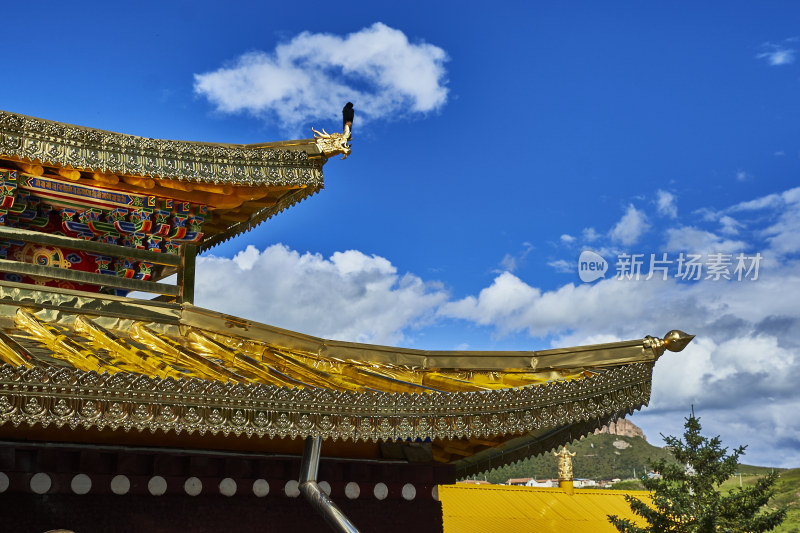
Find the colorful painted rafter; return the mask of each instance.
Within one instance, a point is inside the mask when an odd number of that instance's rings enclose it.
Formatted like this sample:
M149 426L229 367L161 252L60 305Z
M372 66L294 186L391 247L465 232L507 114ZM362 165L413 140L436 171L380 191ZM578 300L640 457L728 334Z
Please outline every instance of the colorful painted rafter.
M0 225L39 231L130 248L177 254L181 244L200 242L203 236L202 226L208 215L208 205L98 186L88 186L45 176L38 176L11 169L0 169L2 193L0 200ZM153 272L153 264L124 257L116 258L73 250L27 244L20 241L2 240L0 244L0 257L45 266L53 266L149 281ZM6 273L3 278L9 281L43 284L52 283L47 280ZM60 282L63 288L92 289L79 284Z

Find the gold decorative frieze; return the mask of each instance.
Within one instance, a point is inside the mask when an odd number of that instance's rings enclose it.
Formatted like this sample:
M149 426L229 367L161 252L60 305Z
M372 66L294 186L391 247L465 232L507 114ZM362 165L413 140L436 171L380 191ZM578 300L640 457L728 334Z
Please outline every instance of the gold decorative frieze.
M257 227L267 220L318 192L320 188L312 187L305 187L288 193L281 197L275 205L261 209L252 215L249 220L232 225L225 231L207 238L201 243L198 249L199 254L237 236L247 232ZM320 184L321 182L321 172L320 170Z
M242 185L301 185L318 187L322 185L322 166L326 160L313 140L267 145L248 145L218 144L152 139L69 125L0 111L0 157L16 158L45 165L109 174L175 179L196 182L231 183Z
M0 424L54 426L58 427L163 431L179 433L268 437L295 437L320 436L326 439L367 440L488 438L550 429L617 416L647 404L650 396L652 363L640 363L607 369L589 377L534 386L475 392L396 393L339 391L321 388L294 388L193 379L158 378L122 372L112 374L66 368L15 367L7 364L0 366Z

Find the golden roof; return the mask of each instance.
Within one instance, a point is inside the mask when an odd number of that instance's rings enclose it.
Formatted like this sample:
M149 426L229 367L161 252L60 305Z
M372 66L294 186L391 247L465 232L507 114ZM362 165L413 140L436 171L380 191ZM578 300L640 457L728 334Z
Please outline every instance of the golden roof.
M678 352L691 338L674 330L662 339L651 338L556 350L505 352L425 351L325 340L192 306L195 245L186 243L176 247L177 255L14 227L0 227L0 237L44 251L66 249L155 265L151 274L124 265L115 273L72 271L59 257L43 256L46 265L21 257L0 258L0 269L26 284L0 280L0 438L142 444L299 453L304 437L324 437L328 454L343 457L373 457L453 463L459 475L467 475L533 455L583 435L648 403L653 363L667 348ZM67 125L0 111L0 165L17 168L4 173L9 189L16 191L20 171L28 188L33 179L79 199L110 189L132 197L128 205L170 204L172 198L203 210L201 251L244 231L323 187L322 164L333 154L349 155L348 134L319 132L316 139L254 145L235 145L156 140ZM82 285L160 294L159 302L71 290ZM177 271L177 286L144 278L160 278ZM101 220L89 238L103 239Z
M649 498L646 492L632 491L518 487L512 486L457 484L458 485L439 485L439 498L442 504L444 533L487 532L501 531L505 533L572 533L576 532L615 533L616 529L608 520L607 515L615 515L629 520L641 527L647 525L641 518L634 514L624 496L633 496L648 503Z
M119 440L123 432L161 432L185 447L231 447L270 450L278 439L317 435L329 440L360 443L359 454L370 444L386 456L386 443L431 442L431 458L456 464L459 472L465 475L522 458L578 437L649 402L652 365L665 348L680 349L686 338L679 335L566 349L520 352L423 351L326 340L183 304L146 301L2 281L0 288L0 363L0 436L31 435L31 429L16 431L17 426L37 427L43 438L75 439L77 434L90 429L95 442L104 431L106 440ZM225 435L222 445L215 436Z
M171 198L210 206L213 216L204 225L205 237L201 251L249 230L274 215L322 189L324 185L322 167L330 156L349 153L349 147L341 141L342 134L326 134L319 138L255 144L228 144L154 139L65 124L8 112L0 111L0 166L9 166L31 174L97 187Z
M172 179L195 182L255 185L315 184L321 180L320 160L331 154L323 154L315 139L310 139L254 144L236 144L180 141L147 138L61 123L8 112L0 111L0 156L13 158L55 167L132 176Z

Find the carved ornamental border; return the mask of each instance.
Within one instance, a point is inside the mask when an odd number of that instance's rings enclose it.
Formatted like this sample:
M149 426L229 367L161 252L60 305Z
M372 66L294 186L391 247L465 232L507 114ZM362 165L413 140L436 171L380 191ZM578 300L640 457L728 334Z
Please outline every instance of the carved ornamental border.
M224 145L153 139L74 126L0 111L0 155L20 158L44 164L98 172L184 180L247 185L300 185L321 186L323 158L310 158L306 151L242 145ZM316 145L309 141L309 147Z
M609 369L589 378L493 391L447 393L361 393L313 388L294 388L238 384L192 379L153 378L129 373L100 374L72 369L49 369L0 366L0 424L95 428L116 428L185 433L303 438L309 436L346 440L447 439L516 434L604 418L637 409L650 400L652 364L640 363Z
M305 188L296 190L283 195L274 206L264 208L252 214L249 220L237 223L231 226L223 232L211 236L203 240L197 251L201 253L242 234L248 232L274 216L291 207L310 196L315 194L320 190L317 188L307 187Z

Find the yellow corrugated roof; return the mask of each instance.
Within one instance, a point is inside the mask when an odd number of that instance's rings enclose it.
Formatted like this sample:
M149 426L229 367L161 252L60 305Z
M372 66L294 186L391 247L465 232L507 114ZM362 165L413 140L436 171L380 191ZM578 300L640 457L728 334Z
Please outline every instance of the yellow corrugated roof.
M443 510L444 533L487 532L518 533L605 533L614 533L618 531L608 522L607 515L614 515L632 520L641 526L645 523L634 515L624 497L628 495L647 500L647 493L632 491L577 489L571 494L560 488L541 488L495 485L473 485L459 484L439 486L439 496Z

